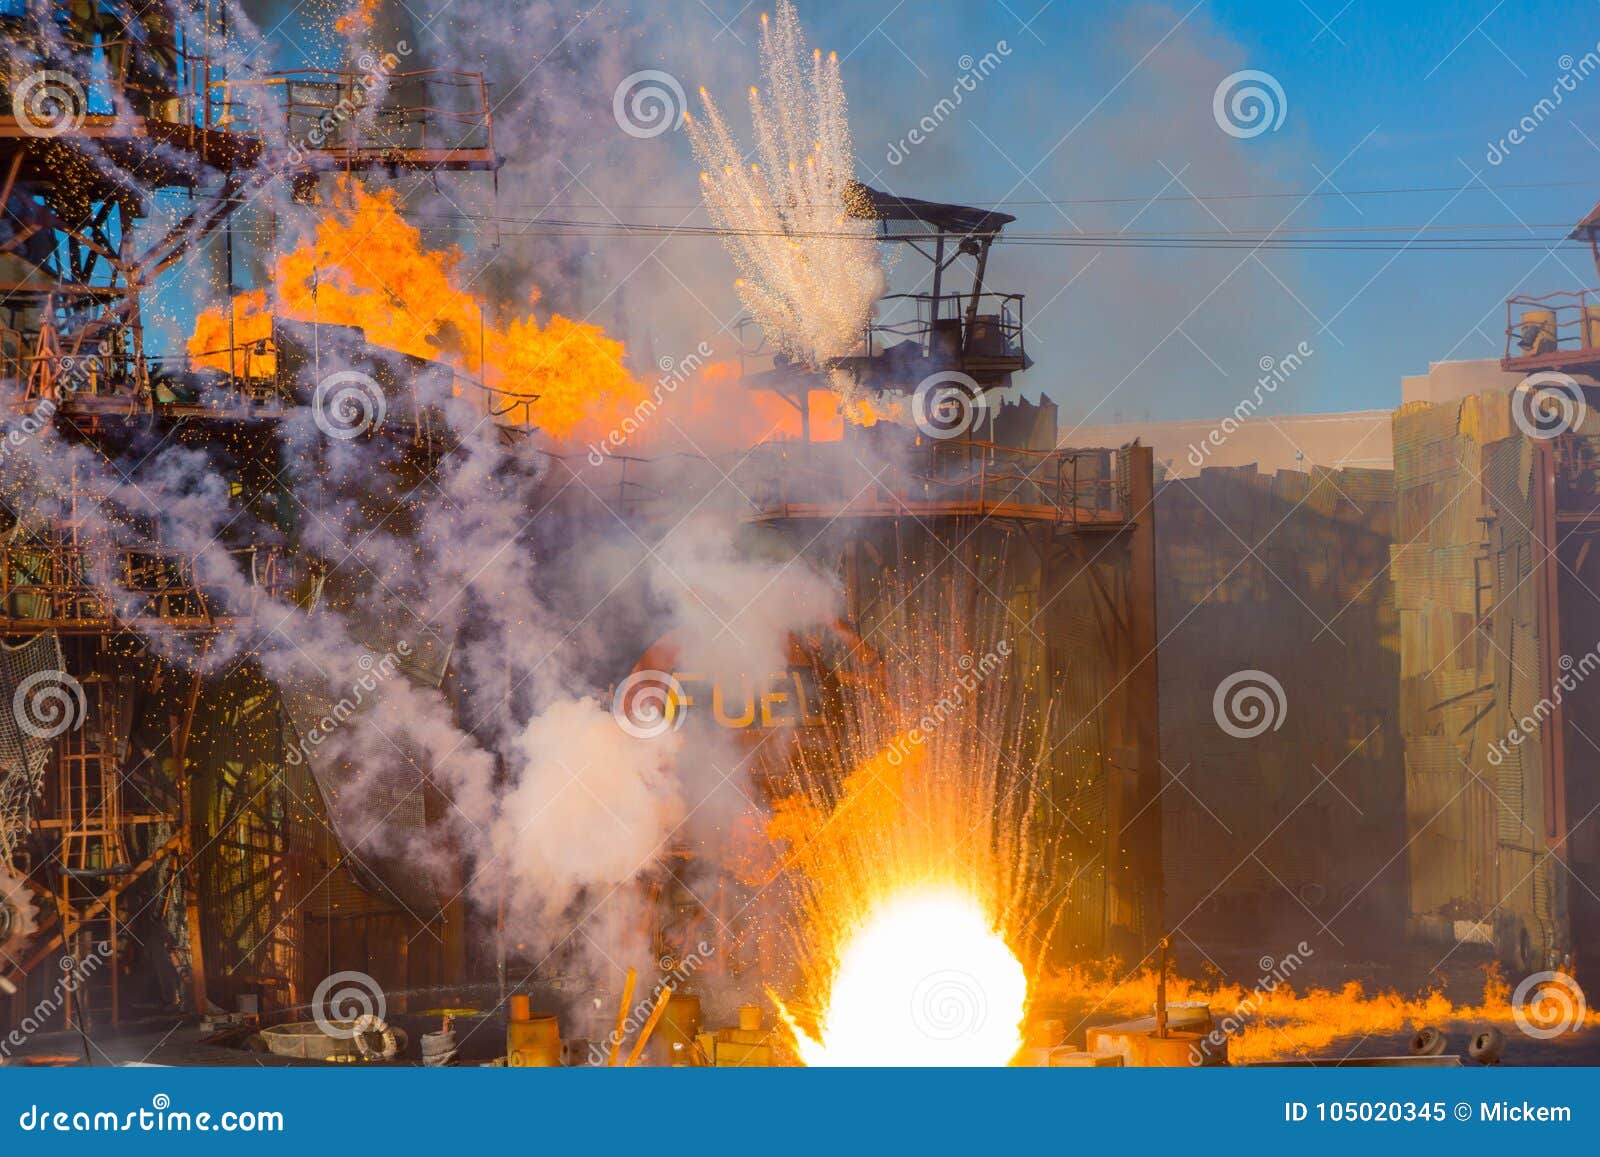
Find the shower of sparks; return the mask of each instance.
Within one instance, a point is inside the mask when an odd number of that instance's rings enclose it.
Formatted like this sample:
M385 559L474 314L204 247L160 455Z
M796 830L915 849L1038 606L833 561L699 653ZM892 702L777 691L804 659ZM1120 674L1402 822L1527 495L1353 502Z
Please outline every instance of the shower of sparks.
M852 213L854 160L838 56L812 51L808 62L803 35L793 4L782 0L773 19L763 14L761 46L765 91L753 85L749 94L757 160L750 164L711 96L702 88L705 116L688 120L695 153L704 169L701 176L703 200L714 225L728 232L723 240L741 274L738 284L740 299L771 340L787 357L816 369L858 348L886 281L873 221Z
M867 637L890 653L871 657L863 645L839 675L827 741L799 749L789 792L776 800L768 830L782 861L773 878L786 897L782 936L800 975L779 1003L800 1058L809 1064L1005 1064L1018 1049L1029 979L1039 973L1062 911L1063 883L1078 853L1067 812L1045 797L1073 794L1059 771L1054 784L1040 783L1039 765L1049 709L1024 695L1021 667L1035 659L1014 650L995 622L976 622L949 597L883 597L893 609Z

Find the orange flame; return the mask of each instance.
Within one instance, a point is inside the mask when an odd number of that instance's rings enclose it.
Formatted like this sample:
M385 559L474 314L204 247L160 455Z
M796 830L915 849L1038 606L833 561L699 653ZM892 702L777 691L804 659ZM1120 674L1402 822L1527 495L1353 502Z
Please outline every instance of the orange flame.
M1204 1001L1210 1005L1215 1027L1228 1037L1228 1056L1232 1063L1325 1057L1336 1042L1357 1042L1354 1048L1342 1043L1334 1055L1360 1050L1361 1038L1391 1036L1427 1026L1459 1026L1471 1032L1484 1023L1512 1029L1517 1023L1510 986L1496 965L1488 965L1480 1004L1456 1003L1436 988L1411 997L1392 991L1369 992L1355 980L1335 989L1311 985L1298 991L1287 982L1251 987L1237 983L1208 983L1169 975L1167 996L1173 1002ZM1057 973L1040 982L1034 999L1039 1002L1089 1007L1084 1021L1097 1024L1115 1016L1150 1017L1156 1000L1157 976L1153 968L1115 979L1114 967L1104 970L1085 967ZM1574 1015L1566 1031L1577 1032L1600 1023L1600 1013L1586 1009L1581 1018Z
M569 439L619 423L646 395L624 365L625 347L597 326L552 314L543 325L531 314L500 320L466 287L460 249L434 250L424 247L420 231L402 218L394 191L371 192L346 178L310 240L275 258L270 293L257 289L200 315L187 349L199 365L235 372L267 374L275 367L265 347L274 313L293 319L359 327L374 345L447 364L488 391L493 412L507 422L529 422L557 438ZM239 349L257 343L253 352Z
M341 34L347 36L370 31L373 26L377 9L381 0L354 0L350 8L333 22L335 30Z

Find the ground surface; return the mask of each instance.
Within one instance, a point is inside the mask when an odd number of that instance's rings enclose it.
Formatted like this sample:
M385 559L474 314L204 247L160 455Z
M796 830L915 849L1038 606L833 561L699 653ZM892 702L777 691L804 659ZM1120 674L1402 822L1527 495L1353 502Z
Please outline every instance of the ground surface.
M75 1033L38 1033L10 1050L9 1064L41 1063L111 1065L134 1063L186 1066L276 1066L314 1064L202 1043L208 1034L194 1023L157 1018L91 1034L87 1041ZM1352 955L1339 960L1327 952L1308 959L1296 978L1296 988L1317 985L1336 989L1355 979L1371 993L1390 988L1409 996L1436 988L1460 1006L1481 1002L1489 956L1484 950L1462 947L1451 952L1437 945L1407 945L1389 950L1383 960ZM1505 1065L1600 1065L1600 1030L1591 1030L1541 1042L1506 1029ZM1176 946L1173 967L1187 977L1217 974L1246 985L1257 976L1258 942ZM505 1036L504 1018L491 1015L456 1022L463 1063L486 1063L502 1048ZM1327 1048L1324 1058L1406 1056L1411 1030L1405 1032L1340 1037ZM1068 1024L1070 1044L1081 1045L1086 1028L1121 1020L1122 1016L1098 1012L1086 1004L1048 1010ZM408 1031L412 1043L400 1063L418 1063L420 1035L439 1027L438 1018L391 1012L390 1022ZM1448 1035L1448 1052L1465 1055L1468 1040L1484 1026L1467 1021L1436 1025ZM408 1007L424 1008L434 1004L462 1005L464 997L456 994L413 994ZM566 1002L557 991L535 994L535 1005L557 1008ZM476 1004L491 1009L499 1002L494 992L477 992Z

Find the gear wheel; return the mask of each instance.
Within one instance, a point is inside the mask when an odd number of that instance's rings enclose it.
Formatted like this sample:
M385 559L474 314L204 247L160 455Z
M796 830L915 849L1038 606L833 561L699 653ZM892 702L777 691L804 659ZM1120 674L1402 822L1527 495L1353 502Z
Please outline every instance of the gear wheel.
M13 954L37 928L37 910L30 890L23 879L0 866L0 954Z

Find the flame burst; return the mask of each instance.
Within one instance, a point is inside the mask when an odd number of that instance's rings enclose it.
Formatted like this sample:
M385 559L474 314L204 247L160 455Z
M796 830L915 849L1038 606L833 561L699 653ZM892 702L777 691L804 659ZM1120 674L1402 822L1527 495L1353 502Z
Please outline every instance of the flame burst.
M489 411L509 423L529 422L562 440L620 423L646 395L624 365L625 348L599 327L552 314L543 326L532 314L501 320L466 288L460 249L426 249L419 230L404 220L394 191L370 192L356 181L344 179L308 241L274 259L270 291L253 290L199 316L187 349L197 364L236 373L267 375L275 363L266 350L274 313L291 319L360 327L372 344L421 358L443 361L486 392Z
M1215 1025L1228 1036L1228 1057L1234 1063L1316 1058L1360 1052L1367 1039L1390 1037L1430 1026L1456 1027L1456 1045L1488 1023L1514 1033L1521 1029L1511 987L1496 965L1487 966L1482 996L1478 1005L1454 1002L1438 989L1407 997L1393 991L1369 992L1356 980L1335 988L1269 982L1255 985L1209 982L1168 976L1168 999L1174 1002L1202 1001L1210 1005ZM1149 1017L1156 998L1157 975L1149 969L1118 978L1112 970L1081 968L1062 971L1036 984L1036 1001L1086 1008L1096 1023L1118 1017ZM1530 1001L1520 1012L1527 1018L1562 1016L1560 1036L1600 1025L1600 1011L1583 1009L1580 1016L1569 1005L1550 1008Z
M1065 816L1035 804L1036 759L1022 755L1030 729L1005 637L961 627L959 614L928 605L935 600L902 598L883 634L895 645L892 661L854 656L840 674L837 703L824 712L838 729L817 749L801 748L795 755L793 791L776 800L767 833L788 855L774 879L786 893L783 933L800 973L795 1000L779 1004L800 1058L809 1064L1004 1065L1018 1049L1029 975L1036 975L1060 909L1047 876L1065 870L1061 838Z
M701 89L705 117L688 121L695 152L705 170L701 175L703 200L714 224L730 232L723 239L742 276L738 284L741 300L776 346L791 358L816 368L860 345L876 301L884 293L885 276L872 221L850 213L854 164L843 84L836 55L813 51L807 64L803 33L792 3L781 0L775 21L762 15L761 55L767 91L752 86L749 99L759 163L749 165L711 96Z
M846 945L833 983L821 1041L801 1032L796 1037L799 1056L807 1066L1005 1066L1017 1051L1028 986L1022 965L993 927L977 899L956 890L910 891L890 899Z

